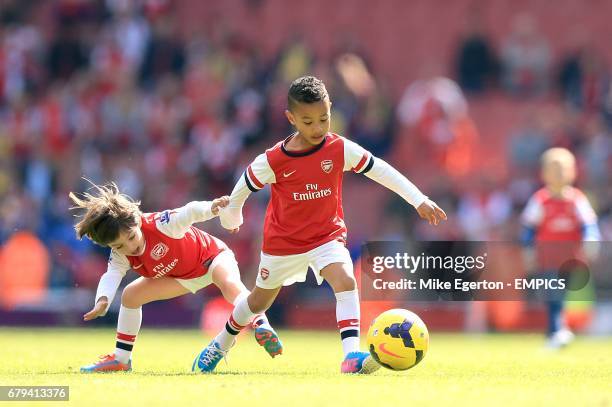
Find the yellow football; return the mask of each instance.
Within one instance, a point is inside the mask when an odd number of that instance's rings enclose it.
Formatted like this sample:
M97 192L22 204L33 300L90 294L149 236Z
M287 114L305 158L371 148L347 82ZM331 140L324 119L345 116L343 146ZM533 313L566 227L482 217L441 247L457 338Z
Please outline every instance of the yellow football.
M429 346L429 334L425 323L413 312L403 309L392 309L382 313L373 320L367 334L367 344L372 357L382 366L392 370L406 370L415 366L424 358Z

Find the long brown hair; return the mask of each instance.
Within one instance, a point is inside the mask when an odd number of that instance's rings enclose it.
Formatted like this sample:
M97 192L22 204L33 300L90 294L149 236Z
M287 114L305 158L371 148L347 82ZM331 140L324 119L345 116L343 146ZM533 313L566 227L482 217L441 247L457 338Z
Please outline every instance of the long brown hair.
M140 202L132 200L129 196L121 193L114 182L99 186L88 180L92 185L91 189L95 190L94 194L85 191L80 198L74 193L70 191L69 196L75 206L69 209L84 210L81 215L77 215L80 219L75 226L76 234L80 240L84 235L99 245L107 246L119 237L120 232L125 231L139 224L139 220L142 213L139 208Z

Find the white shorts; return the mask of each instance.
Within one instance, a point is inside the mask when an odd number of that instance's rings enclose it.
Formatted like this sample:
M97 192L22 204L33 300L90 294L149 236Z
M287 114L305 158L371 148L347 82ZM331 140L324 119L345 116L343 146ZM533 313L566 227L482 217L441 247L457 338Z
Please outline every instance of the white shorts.
M313 249L305 253L282 256L275 256L266 254L262 252L259 269L255 286L266 289L273 289L278 287L291 285L297 282L305 282L309 266L313 271L319 286L322 282L323 278L320 274L321 270L330 264L337 263L341 263L348 264L352 270L353 264L349 253L345 246L338 241L334 240Z
M174 279L187 289L193 293L195 293L199 290L213 283L212 276L215 269L218 265L222 264L224 267L229 269L234 268L236 273L239 274L238 264L235 258L233 251L227 248L220 252L212 261L206 274L200 277L189 279Z

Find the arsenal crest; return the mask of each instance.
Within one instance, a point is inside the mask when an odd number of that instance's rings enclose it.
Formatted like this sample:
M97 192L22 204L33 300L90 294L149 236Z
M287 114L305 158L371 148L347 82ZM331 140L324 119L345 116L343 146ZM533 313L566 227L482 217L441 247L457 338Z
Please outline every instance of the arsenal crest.
M325 160L321 161L321 166L322 170L326 173L330 173L331 172L333 168L333 164L332 160Z
M265 268L262 268L260 271L261 278L264 280L266 280L267 279L269 275L269 271Z
M160 242L154 246L150 253L150 255L155 261L159 260L166 255L169 250L169 247L163 243Z

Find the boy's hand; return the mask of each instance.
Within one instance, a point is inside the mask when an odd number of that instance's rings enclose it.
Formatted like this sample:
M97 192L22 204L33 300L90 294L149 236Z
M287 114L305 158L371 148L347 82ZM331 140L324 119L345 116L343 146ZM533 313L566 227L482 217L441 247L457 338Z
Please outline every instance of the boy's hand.
M420 205L417 209L419 216L424 219L428 220L429 224L437 225L443 220L447 220L447 216L445 212L434 202L428 199Z
M231 233L238 233L239 229L243 222L242 211L240 207L235 207L233 208L228 206L224 207L220 207L218 210L220 222L222 227L227 230Z
M94 308L83 316L83 320L86 321L92 320L100 316L104 315L106 309L108 305L108 301L106 297L101 297L95 305Z
M229 196L223 196L212 201L211 211L213 215L217 216L219 213L219 209L222 208L226 207L229 203Z

